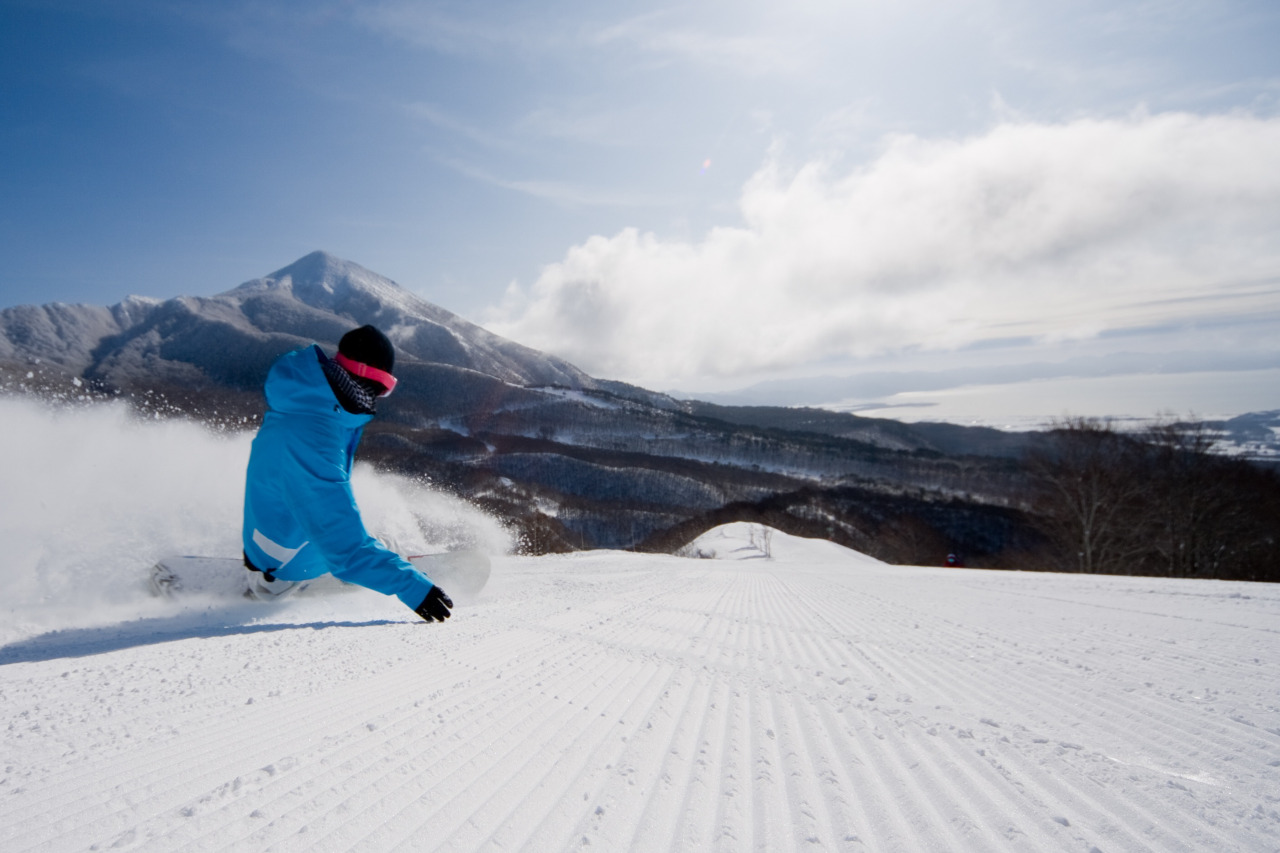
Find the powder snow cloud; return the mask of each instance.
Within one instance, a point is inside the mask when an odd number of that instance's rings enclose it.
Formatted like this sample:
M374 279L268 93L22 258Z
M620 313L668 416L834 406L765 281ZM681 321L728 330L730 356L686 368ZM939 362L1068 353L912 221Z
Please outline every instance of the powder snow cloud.
M1093 336L1108 331L1210 318L1221 320L1280 310L1280 119L1241 114L1138 113L1122 118L1084 118L1058 123L1007 121L968 139L889 136L872 160L852 168L817 160L790 169L778 149L743 187L739 201L742 224L712 229L696 242L629 229L575 245L528 288L513 284L486 324L499 333L568 358L590 372L659 387L683 386L913 349L953 349L991 340L1049 341Z

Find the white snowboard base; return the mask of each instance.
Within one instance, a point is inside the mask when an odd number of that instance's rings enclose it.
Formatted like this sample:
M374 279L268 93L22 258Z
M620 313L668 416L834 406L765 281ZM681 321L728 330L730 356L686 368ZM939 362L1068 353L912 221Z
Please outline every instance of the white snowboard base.
M162 558L153 566L149 582L152 593L161 597L209 596L230 598L247 597L249 574L240 558L181 555ZM456 603L469 603L477 597L490 577L490 562L487 556L477 551L455 551L408 557L409 562L442 588ZM330 575L325 575L306 582L294 595L330 594L359 589Z

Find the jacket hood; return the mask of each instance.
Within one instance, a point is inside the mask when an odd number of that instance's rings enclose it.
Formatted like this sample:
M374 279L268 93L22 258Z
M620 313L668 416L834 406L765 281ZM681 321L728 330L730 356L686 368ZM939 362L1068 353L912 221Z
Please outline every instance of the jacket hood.
M339 403L324 374L320 360L322 353L317 345L313 345L284 355L271 368L265 386L267 405L271 411L287 415L323 416L331 419L348 428L359 428L372 420L373 415L348 413Z

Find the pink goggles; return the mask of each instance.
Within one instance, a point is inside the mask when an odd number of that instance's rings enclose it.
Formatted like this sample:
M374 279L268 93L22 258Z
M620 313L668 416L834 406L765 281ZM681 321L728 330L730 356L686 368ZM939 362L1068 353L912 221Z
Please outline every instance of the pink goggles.
M371 380L382 385L385 390L377 396L382 397L390 395L397 385L397 379L389 373L351 359L339 352L335 356L333 360L341 367L353 375Z

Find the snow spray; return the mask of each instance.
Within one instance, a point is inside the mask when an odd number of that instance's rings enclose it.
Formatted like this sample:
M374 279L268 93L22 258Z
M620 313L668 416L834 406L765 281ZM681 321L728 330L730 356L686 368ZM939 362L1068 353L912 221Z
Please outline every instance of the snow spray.
M151 597L147 585L151 566L161 556L180 554L238 557L245 474L253 433L215 432L189 420L142 420L121 403L56 408L25 398L0 398L7 457L0 469L0 608L0 643L49 629L105 623L163 612L165 603ZM394 546L418 553L468 546L496 555L511 550L511 537L499 522L466 503L406 478L381 473L358 463L352 484L368 530Z

